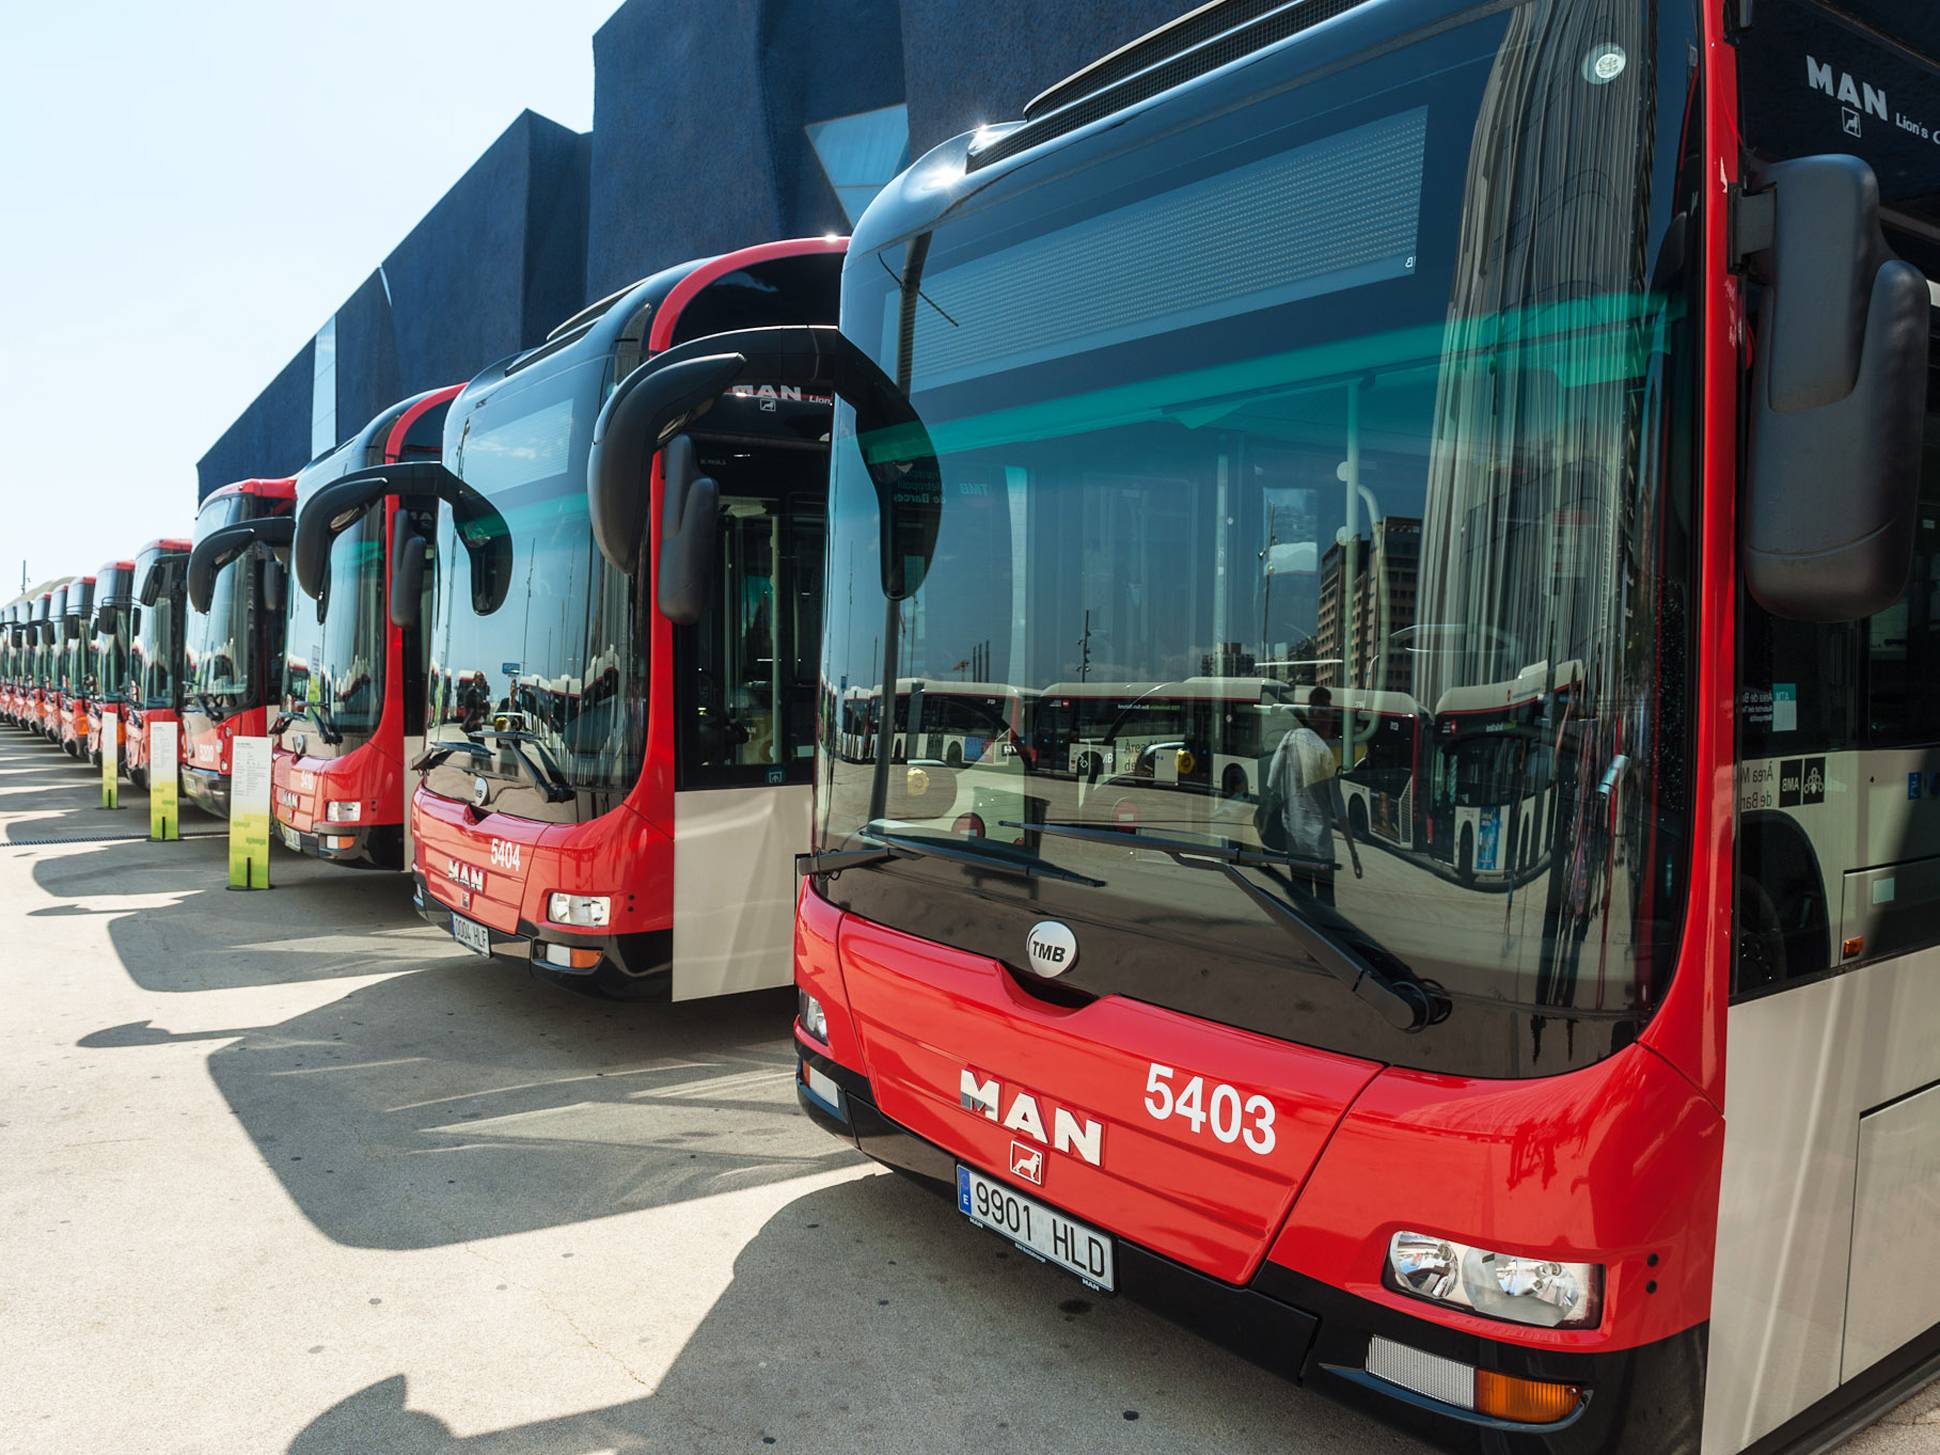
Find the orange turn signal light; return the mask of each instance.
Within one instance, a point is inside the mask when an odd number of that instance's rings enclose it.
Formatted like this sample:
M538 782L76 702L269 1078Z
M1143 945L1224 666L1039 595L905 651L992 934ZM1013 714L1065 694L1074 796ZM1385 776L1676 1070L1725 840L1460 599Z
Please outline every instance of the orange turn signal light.
M1477 1412L1502 1420L1532 1424L1550 1424L1568 1418L1582 1402L1583 1392L1581 1386L1522 1378L1478 1368L1475 1373L1474 1406Z
M1851 959L1859 957L1864 952L1865 944L1863 936L1846 937L1842 942L1842 959Z

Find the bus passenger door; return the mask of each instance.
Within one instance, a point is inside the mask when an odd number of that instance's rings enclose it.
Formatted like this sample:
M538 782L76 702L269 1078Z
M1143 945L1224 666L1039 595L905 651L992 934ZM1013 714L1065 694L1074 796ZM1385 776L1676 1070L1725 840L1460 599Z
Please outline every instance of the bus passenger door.
M700 623L675 630L676 767L673 986L674 1000L784 985L791 979L796 854L809 845L815 697L821 627L820 582L826 510L821 495L737 496L724 491L713 601Z

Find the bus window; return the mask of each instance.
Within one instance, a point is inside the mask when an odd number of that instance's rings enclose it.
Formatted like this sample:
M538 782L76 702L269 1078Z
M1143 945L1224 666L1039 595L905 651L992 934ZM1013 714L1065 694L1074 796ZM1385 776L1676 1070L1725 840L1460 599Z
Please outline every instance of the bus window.
M824 528L821 502L815 498L732 494L730 463L710 460L708 469L724 478L714 609L699 623L677 633L677 658L682 694L677 706L682 787L728 787L808 780L814 747L815 653L820 623L818 603L802 593L820 571Z
M1940 942L1940 760L1933 760L1940 724L1940 391L1930 383L1921 501L1908 584L1901 601L1861 623L1821 625L1777 620L1744 599L1740 642L1738 932L1732 991L1742 997L1808 981L1839 967Z

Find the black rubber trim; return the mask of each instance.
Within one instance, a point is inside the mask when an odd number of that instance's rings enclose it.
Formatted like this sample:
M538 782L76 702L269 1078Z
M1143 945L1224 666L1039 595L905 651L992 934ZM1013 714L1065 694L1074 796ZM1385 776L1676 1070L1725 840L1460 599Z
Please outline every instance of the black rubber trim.
M1307 0L1276 7L1173 55L1073 99L1068 104L1035 117L967 157L966 170L971 172L1083 127L1366 4L1369 0Z
M1741 1455L1818 1455L1833 1448L1940 1377L1940 1324L1936 1324L1747 1447Z

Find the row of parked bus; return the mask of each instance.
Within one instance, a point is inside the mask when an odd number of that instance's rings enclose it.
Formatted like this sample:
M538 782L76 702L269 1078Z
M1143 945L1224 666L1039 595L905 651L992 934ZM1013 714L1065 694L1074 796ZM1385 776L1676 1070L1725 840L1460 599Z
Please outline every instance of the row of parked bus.
M7 607L0 709L22 726L145 772L144 733L179 714L188 794L219 814L236 738L269 736L278 832L299 853L409 871L423 915L465 948L625 995L702 996L794 981L800 1104L831 1133L948 1194L967 1219L1099 1289L1145 1300L1277 1371L1480 1449L1814 1450L1940 1371L1940 1297L1923 1273L1940 1228L1940 428L1928 382L1940 152L1886 115L1940 115L1940 21L1917 8L1645 1L1218 0L1044 92L1019 119L937 147L876 197L850 239L768 243L664 271L567 319L537 348L394 406L291 478L240 481L203 500L193 530ZM90 740L102 705L127 722L120 746Z

